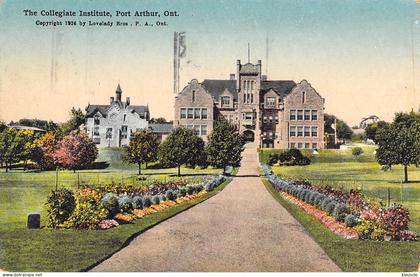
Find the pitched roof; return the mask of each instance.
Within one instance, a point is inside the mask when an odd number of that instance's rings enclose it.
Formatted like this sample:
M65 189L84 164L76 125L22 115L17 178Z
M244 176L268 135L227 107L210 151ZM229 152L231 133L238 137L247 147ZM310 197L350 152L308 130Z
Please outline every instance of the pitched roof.
M106 117L108 110L109 109L111 105L91 105L89 104L86 108L86 117L94 116L93 115L97 113L95 112L100 112L103 117ZM142 115L146 112L150 112L148 106L140 105L129 105L127 106L126 102L119 102L121 103L117 103L123 108L128 108L129 111L133 111L140 115Z
M130 108L136 112L136 113L141 114L146 113L144 112L149 112L149 110L148 106L140 105L129 105L128 108L130 111Z
M151 131L154 133L171 133L173 129L173 124L171 123L150 123L148 127L150 131Z
M283 97L290 93L292 90L296 85L297 84L293 81L289 80L270 80L266 81L261 81L261 96L271 89L275 90L280 97Z
M221 96L225 89L226 89L233 94L234 98L234 100L237 100L238 96L238 94L236 88L236 80L210 80L206 79L201 83L214 99L215 101L219 101L220 96Z

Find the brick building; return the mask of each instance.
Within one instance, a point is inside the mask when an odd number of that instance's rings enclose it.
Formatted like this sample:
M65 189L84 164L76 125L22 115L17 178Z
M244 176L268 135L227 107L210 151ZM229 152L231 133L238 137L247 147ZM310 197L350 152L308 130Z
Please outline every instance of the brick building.
M253 141L262 147L275 148L309 148L313 149L324 148L324 99L305 79L299 83L288 80L267 80L267 77L261 74L261 60L254 64L242 64L238 59L236 74L230 74L230 78L226 80L205 80L200 83L194 79L175 97L175 114L174 127L181 125L194 129L205 141L208 134L212 131L214 122L221 114L229 121L237 125L240 132L249 141Z

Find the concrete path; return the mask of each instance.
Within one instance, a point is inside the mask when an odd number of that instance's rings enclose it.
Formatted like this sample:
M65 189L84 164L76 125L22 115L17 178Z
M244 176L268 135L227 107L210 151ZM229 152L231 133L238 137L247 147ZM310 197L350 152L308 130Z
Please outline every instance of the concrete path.
M242 165L237 176L222 192L200 204L156 226L137 237L126 247L93 269L94 271L249 271L341 271L313 239L308 235L304 229L267 191L258 176L258 164L255 146L248 145L243 155Z

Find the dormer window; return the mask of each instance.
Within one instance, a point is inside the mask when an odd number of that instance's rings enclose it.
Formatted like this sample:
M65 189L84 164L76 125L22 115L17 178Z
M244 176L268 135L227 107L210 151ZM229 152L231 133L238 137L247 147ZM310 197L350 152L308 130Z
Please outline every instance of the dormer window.
M267 107L274 107L275 105L275 97L267 97Z
M230 107L230 97L228 96L222 96L221 99L221 107Z
M94 119L94 125L99 125L100 124L100 120L99 116L95 116Z

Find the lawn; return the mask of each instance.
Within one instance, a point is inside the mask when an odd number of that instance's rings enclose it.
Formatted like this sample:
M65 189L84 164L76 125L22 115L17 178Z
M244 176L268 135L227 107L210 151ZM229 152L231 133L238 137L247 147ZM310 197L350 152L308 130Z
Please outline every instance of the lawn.
M341 237L332 232L314 218L306 213L299 207L283 199L281 196L266 179L262 180L267 189L278 202L304 226L307 231L317 242L334 262L344 271L356 272L360 271L369 272L398 272L417 271L419 263L420 251L420 241L413 242L395 241L388 242L384 241L356 240L352 239L348 240Z
M287 178L298 179L307 179L315 184L326 185L330 185L336 187L340 187L346 190L355 189L361 189L365 195L376 200L381 201L384 205L388 204L388 190L391 203L402 203L410 212L412 221L409 227L420 235L420 169L413 166L409 167L409 179L411 182L406 184L402 183L403 177L403 170L401 166L394 166L391 171L384 172L376 161L374 153L376 147L358 143L357 146L361 146L364 152L361 156L355 157L351 154L351 150L325 149L319 150L319 154L315 155L308 151L307 154L312 156L312 164L307 166L272 166L274 173L279 174ZM268 156L273 150L263 149L263 153L260 157L262 161L266 160Z
M94 231L50 230L46 229L34 230L26 229L27 213L40 210L42 226L46 221L46 216L44 204L50 191L55 188L56 171L24 172L20 170L13 170L7 173L3 170L0 174L0 268L15 271L78 271L103 258L122 246L125 241L134 234L189 207L213 195L213 191L198 200L179 205L136 221L136 223L122 226L106 231ZM146 177L146 180L139 180L137 173L138 169L136 165L127 165L121 162L119 149L101 149L99 154L98 161L105 161L110 164L106 169L84 170L78 172L66 171L60 171L58 175L58 187L77 188L78 184L104 184L113 182L118 183L122 182L141 186L157 180L163 181L180 178L175 176L177 168L163 169L144 169L142 177ZM197 179L202 175L222 173L220 169L195 169L181 168L182 178Z

